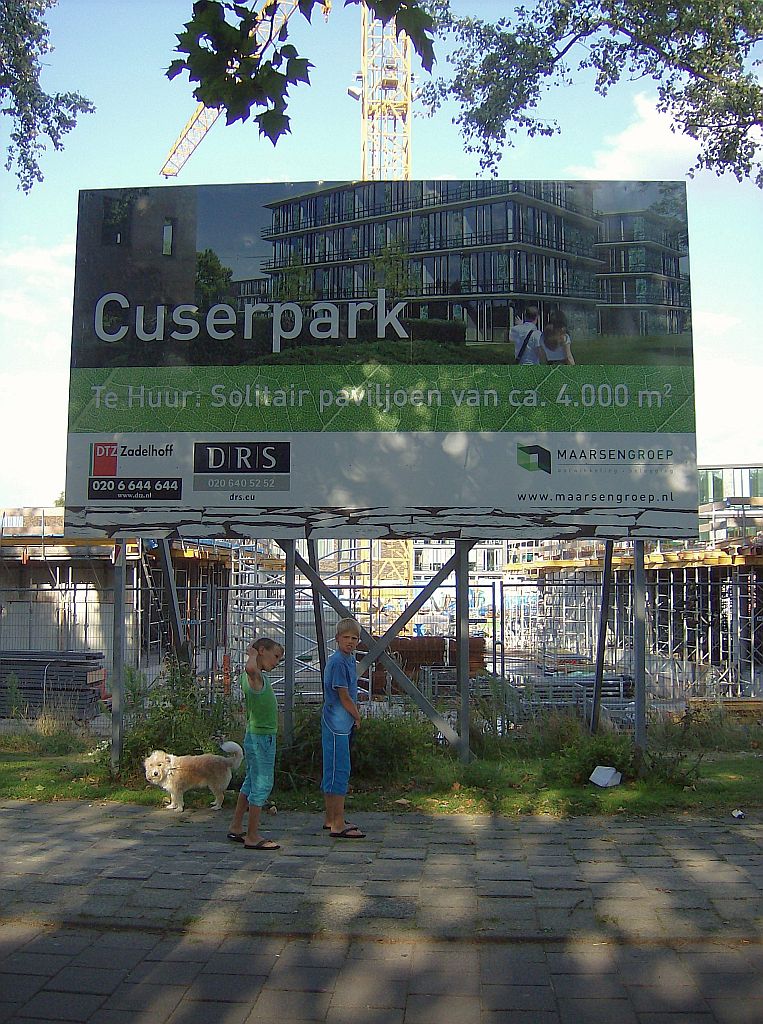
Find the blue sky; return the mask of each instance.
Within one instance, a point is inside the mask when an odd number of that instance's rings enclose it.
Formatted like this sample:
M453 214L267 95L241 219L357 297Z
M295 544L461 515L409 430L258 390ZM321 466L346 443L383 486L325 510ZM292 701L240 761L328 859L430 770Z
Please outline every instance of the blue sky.
M186 78L168 82L163 73L172 58L176 34L190 14L191 0L67 0L51 12L49 22L55 52L49 56L43 82L48 91L77 89L98 107L67 139L64 151L43 156L44 181L25 196L7 172L0 180L0 426L4 441L0 472L0 507L51 504L64 487L68 373L77 199L79 189L163 184L159 172L171 145L195 106ZM763 462L758 393L763 375L763 299L761 295L763 196L753 185L702 173L688 183L699 462ZM346 95L360 62L360 10L335 3L327 25L318 14L310 27L298 14L292 19L294 43L315 62L311 86L295 89L292 102L293 134L274 148L248 124L228 128L219 120L177 179L177 184L354 179L360 175L359 105ZM583 80L550 95L542 111L562 124L562 134L551 139L518 139L501 162L500 175L509 178L683 179L694 154L690 141L671 133L669 123L655 111L653 87L646 80L618 87L606 100L595 96ZM415 117L412 134L413 177L479 178L478 157L466 154L449 110L430 118ZM485 1L476 6L483 17L498 16L506 4ZM0 120L0 144L4 151L9 127Z

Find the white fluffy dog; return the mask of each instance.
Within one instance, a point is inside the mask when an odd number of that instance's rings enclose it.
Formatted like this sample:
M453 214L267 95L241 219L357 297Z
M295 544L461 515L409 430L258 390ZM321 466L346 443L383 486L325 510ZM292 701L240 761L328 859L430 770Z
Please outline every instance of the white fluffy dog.
M181 812L184 808L183 798L186 791L195 788L208 787L214 796L211 807L217 810L222 807L225 792L230 782L233 771L237 769L243 760L244 752L237 743L229 741L220 745L227 756L211 754L177 756L161 750L154 750L144 761L146 778L149 782L162 788L169 793L171 799L167 809Z

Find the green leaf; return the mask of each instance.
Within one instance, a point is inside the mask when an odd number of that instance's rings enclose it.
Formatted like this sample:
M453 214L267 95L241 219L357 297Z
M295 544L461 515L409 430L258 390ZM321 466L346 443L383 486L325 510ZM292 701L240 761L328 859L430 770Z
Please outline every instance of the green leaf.
M274 110L268 110L257 116L254 120L258 125L261 134L266 136L275 145L282 135L290 132L290 118L284 114Z
M309 85L309 71L313 66L308 60L296 57L288 60L286 74L287 82L292 83L303 82Z

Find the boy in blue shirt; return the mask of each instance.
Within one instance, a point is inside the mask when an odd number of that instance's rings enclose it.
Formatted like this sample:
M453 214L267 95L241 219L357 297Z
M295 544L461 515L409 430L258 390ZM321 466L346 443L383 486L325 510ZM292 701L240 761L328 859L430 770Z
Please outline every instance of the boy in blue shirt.
M324 795L325 811L324 827L333 838L362 839L366 835L356 826L345 821L345 801L350 775L350 749L351 737L360 724L360 715L357 704L358 688L355 652L360 641L360 627L355 619L346 618L339 621L336 628L337 649L328 659L324 673L323 690L324 700L321 718L323 769L321 788Z

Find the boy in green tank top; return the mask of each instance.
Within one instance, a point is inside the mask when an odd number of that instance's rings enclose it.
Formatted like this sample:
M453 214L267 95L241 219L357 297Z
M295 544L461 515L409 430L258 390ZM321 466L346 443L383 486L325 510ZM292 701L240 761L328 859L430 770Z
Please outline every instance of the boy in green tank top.
M230 829L227 835L229 840L240 843L248 850L278 850L280 845L261 836L259 830L262 808L273 787L278 717L277 699L266 674L277 666L284 654L284 648L273 639L265 637L256 640L249 646L247 661L241 679L246 711L246 732L243 745L246 759L246 777L240 791ZM248 809L248 820L246 833L243 829L243 818Z

